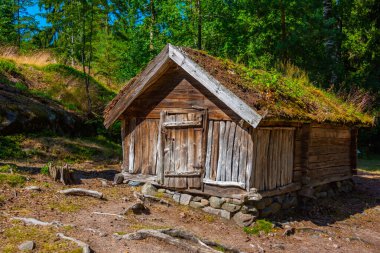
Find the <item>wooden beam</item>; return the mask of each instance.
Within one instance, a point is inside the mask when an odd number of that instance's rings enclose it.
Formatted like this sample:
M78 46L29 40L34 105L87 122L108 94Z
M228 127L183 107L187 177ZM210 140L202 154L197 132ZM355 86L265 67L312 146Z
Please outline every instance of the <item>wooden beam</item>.
M201 171L189 171L177 172L173 171L169 171L164 173L165 177L191 177L198 176L198 178L201 174Z
M301 189L301 183L293 183L286 185L273 190L265 191L259 191L260 195L263 197L269 197L284 194L290 192L296 191L300 189Z
M244 189L245 189L245 183L229 181L216 181L208 179L203 179L203 183L213 185L221 186L230 187L230 186L237 187Z
M201 127L202 125L202 121L180 121L176 122L164 122L163 125L164 127L169 128L173 128L190 127Z
M244 120L249 124L255 128L260 122L262 118L258 113L244 102L232 92L226 88L218 81L188 57L183 54L179 49L174 46L169 44L169 57L176 63L180 66L194 78L198 81L213 94L229 107Z
M330 183L332 182L341 181L352 178L352 175L348 175L344 176L337 176L331 177L321 180L314 180L309 183L303 187L313 187Z

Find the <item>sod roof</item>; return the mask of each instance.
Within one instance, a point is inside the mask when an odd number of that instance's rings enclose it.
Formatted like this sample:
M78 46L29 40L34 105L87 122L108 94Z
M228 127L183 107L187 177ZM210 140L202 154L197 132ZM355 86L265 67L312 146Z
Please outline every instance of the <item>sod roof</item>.
M371 116L358 110L356 105L345 102L334 94L314 86L309 80L306 74L295 67L290 65L283 68L283 71L273 70L252 69L240 64L235 63L229 60L215 57L210 55L206 52L183 47L176 48L201 67L206 72L218 81L222 85L233 93L262 116L266 120L282 120L301 121L323 123L333 123L349 125L372 125L374 118ZM139 75L130 81L110 103L105 110L105 118L120 99L130 92L136 81L139 77Z

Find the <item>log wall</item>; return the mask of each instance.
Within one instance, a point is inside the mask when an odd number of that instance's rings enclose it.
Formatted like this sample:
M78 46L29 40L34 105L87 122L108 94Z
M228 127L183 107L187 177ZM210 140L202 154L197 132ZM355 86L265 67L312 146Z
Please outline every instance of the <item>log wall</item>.
M309 136L307 154L307 161L305 175L314 182L322 181L331 178L335 178L344 177L352 175L353 164L356 162L356 154L353 154L352 144L356 144L356 141L352 141L351 134L351 129L347 128L322 125L318 125L316 126L311 126L309 130Z

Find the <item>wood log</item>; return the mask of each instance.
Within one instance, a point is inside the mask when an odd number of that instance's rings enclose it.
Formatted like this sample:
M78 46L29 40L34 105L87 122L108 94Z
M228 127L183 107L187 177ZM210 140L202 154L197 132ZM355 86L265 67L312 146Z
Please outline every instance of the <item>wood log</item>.
M86 196L90 196L95 198L102 199L103 197L103 193L97 191L89 190L81 188L70 188L68 189L67 189L59 191L58 192L63 194L66 195Z
M50 226L61 227L65 225L58 221L47 222L41 221L34 218L15 217L12 217L11 220L18 220L23 222L24 224L29 225L47 226Z
M80 247L82 247L82 253L91 253L92 251L89 245L81 241L71 237L68 237L61 233L57 233L57 236L65 240L69 240L75 243Z

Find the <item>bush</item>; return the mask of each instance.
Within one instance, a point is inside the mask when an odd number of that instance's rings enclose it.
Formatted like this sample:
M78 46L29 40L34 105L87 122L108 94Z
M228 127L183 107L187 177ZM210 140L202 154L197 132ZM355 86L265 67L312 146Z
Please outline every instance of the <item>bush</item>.
M9 60L0 59L0 73L1 71L8 72L17 72L16 66L14 62Z
M0 174L0 184L7 184L13 187L20 186L24 185L26 178L23 176L16 174Z
M257 235L262 231L267 234L271 232L273 228L273 224L270 222L264 219L260 219L255 222L254 226L250 227L246 227L244 228L244 232L248 234L252 234Z
M21 143L24 139L24 136L20 135L13 135L9 136L0 136L0 148L1 146L0 153L0 159L16 159L23 158L26 156L26 152L23 151L21 147Z
M51 165L51 163L47 163L49 164L45 164L40 170L40 173L44 175L49 175L49 168Z

